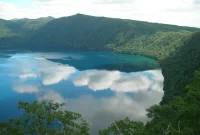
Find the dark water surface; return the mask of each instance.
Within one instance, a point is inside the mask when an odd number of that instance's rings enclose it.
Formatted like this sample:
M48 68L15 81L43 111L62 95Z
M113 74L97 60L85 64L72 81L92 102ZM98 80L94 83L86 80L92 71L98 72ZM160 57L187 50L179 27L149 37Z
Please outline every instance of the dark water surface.
M98 130L106 127L115 120L124 119L127 115L131 120L144 121L144 123L147 119L145 110L152 105L157 104L161 101L163 94L163 77L157 63L152 59L143 56L118 54L101 52L78 52L74 53L22 53L8 54L0 53L0 120L5 121L10 117L17 117L21 115L17 108L17 101L20 100L27 101L40 100L53 100L60 103L67 102L67 109L80 113L90 124L91 134L96 134Z

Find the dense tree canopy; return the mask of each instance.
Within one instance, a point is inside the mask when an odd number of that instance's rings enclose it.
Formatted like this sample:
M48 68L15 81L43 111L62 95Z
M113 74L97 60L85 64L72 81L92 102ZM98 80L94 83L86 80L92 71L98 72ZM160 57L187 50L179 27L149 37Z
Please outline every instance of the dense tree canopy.
M160 60L164 58L174 52L178 47L182 46L185 41L189 38L192 32L198 30L197 28L184 27L172 25L161 24L138 21L118 19L114 19L102 17L94 17L86 15L77 14L77 15L55 19L50 18L28 19L5 21L7 20L0 20L0 47L6 49L13 49L13 48L34 50L45 51L66 51L70 50L109 51L113 51L123 53L135 53L144 55L152 57ZM4 38L8 39L9 38L12 42L5 40ZM13 42L16 40L16 43Z
M0 19L0 38L5 37L21 36L26 37L34 34L36 30L40 29L42 27L54 18L48 17L45 18L33 19L27 19L27 18L16 20L8 20L10 21L6 20Z
M185 86L192 81L192 79L193 75L196 70L200 70L200 32L195 32L197 33L193 33L192 36L188 42L183 46L179 49L177 51L174 55L172 55L161 62L161 66L163 75L165 78L164 85L164 89L165 93L163 98L162 103L167 103L171 100L173 96L185 95L186 92L185 87Z
M39 104L36 100L32 103L25 102L19 101L18 106L19 109L23 109L24 114L22 118L13 118L9 119L9 121L4 123L0 123L0 135L26 135L24 134L31 135L33 134L40 135L87 135L89 134L88 123L84 120L82 119L80 114L65 110L61 109L64 104L53 103L53 101L48 102L44 101L40 102Z
M144 35L136 37L132 39L123 45L122 46L118 46L113 44L111 45L107 45L107 47L112 49L115 51L113 52L125 53L129 53L145 55L156 59L161 61L162 60L166 58L176 52L176 50L185 44L190 38L192 34L191 32L187 31L181 31L177 32L158 32L152 35Z

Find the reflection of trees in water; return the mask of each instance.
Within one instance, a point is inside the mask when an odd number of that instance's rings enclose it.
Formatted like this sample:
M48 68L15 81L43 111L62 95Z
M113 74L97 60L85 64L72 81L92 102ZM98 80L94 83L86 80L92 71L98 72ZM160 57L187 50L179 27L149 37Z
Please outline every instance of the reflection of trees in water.
M125 63L114 63L108 64L94 65L80 64L80 62L77 62L77 63L73 61L74 62L70 63L69 60L68 61L60 59L48 59L49 61L56 62L64 64L68 64L71 65L77 69L81 71L84 70L92 69L96 69L113 70L118 70L124 72L132 72L143 71L147 70L158 69L159 67L159 65L158 64L146 61L141 61L143 62L133 64Z
M159 67L156 65L151 64L147 62L143 63L141 63L136 65L123 63L121 64L106 64L94 67L95 69L99 69L112 70L118 70L124 72L133 72L142 71L156 69Z

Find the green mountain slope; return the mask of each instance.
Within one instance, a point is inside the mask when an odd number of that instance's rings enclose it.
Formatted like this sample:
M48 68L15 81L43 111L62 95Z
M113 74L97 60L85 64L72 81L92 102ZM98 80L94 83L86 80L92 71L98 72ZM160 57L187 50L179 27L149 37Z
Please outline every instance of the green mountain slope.
M51 17L43 17L45 18L32 19L28 19L12 20L9 21L7 20L0 19L0 49L19 49L20 47L30 36L35 34L37 30L38 30L50 21L54 19Z
M176 52L177 49L185 44L191 38L192 32L187 31L183 31L173 32L169 31L171 32L157 32L154 34L150 35L146 35L138 36L125 43L124 45L118 46L117 46L113 44L105 46L108 48L111 48L114 52L125 53L130 53L144 55L150 57L152 57L160 61L171 55Z
M164 86L164 90L165 92L162 103L167 103L175 96L185 95L186 92L185 87L186 85L190 83L196 70L200 71L200 32L195 32L197 33L193 33L188 43L187 43L182 47L173 55L167 58L163 61L161 62L161 66L163 74L164 78L165 76Z
M1 19L0 20L0 38L3 37L9 37L17 35L12 31L12 30L7 27L6 28L6 24L10 21L8 21Z
M73 16L56 19L53 20L37 31L37 33L30 37L24 44L23 48L35 50L43 50L47 51L56 50L82 50L97 51L101 50L105 51L112 51L122 53L136 53L152 57L161 60L168 56L181 46L189 39L191 35L191 31L196 31L198 28L182 27L178 26L161 24L138 21L127 20L106 18L104 17L96 17L78 14Z
M26 19L12 20L8 20L10 21L6 20L0 19L0 38L4 37L21 36L29 36L34 34L34 32L42 27L54 18L48 17L43 17L45 18L32 19L28 19L24 18Z
M173 54L177 49L183 45L189 40L191 36L193 31L197 31L197 28L185 27L170 25L138 21L119 19L114 19L102 17L95 17L81 14L77 14L72 16L55 19L49 18L31 19L27 19L7 21L3 20L7 23L3 23L2 27L7 29L1 29L7 31L0 38L0 48L9 49L13 49L13 48L34 50L45 51L65 51L72 50L105 51L109 51L121 53L134 53L152 57L160 61ZM14 42L16 39L16 43Z

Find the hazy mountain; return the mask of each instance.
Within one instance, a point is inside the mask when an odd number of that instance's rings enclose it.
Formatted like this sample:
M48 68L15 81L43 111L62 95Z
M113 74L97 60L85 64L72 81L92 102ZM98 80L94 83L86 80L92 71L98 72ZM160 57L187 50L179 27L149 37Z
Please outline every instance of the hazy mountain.
M0 19L0 38L3 37L22 36L24 36L26 37L34 34L35 31L39 29L54 18L50 17L42 17L44 18L32 19L25 18L21 19L7 20Z

